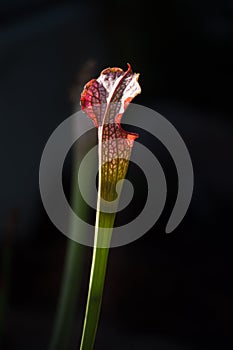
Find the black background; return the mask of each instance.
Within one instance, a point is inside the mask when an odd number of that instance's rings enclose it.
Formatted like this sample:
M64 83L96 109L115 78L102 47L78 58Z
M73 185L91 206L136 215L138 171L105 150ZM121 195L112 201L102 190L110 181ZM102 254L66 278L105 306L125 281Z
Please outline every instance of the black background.
M0 77L1 147L1 204L0 208L1 252L9 246L12 253L9 282L4 280L4 262L2 261L0 290L9 283L9 300L1 349L46 349L50 339L57 301L67 240L50 222L41 203L38 184L38 172L41 153L48 138L54 129L74 111L79 102L80 89L90 79L98 76L101 70L112 65L126 69L126 63L130 62L134 71L140 72L141 95L134 102L153 108L172 122L183 138L189 150L194 167L195 185L192 202L185 218L173 233L166 235L164 230L174 203L177 189L177 180L174 165L165 148L147 134L142 133L141 141L150 147L162 163L168 182L168 198L164 212L152 230L140 239L129 245L111 250L99 329L95 349L227 349L232 347L233 305L232 270L233 266L232 251L232 148L232 58L231 53L233 4L228 0L216 1L185 0L146 2L94 2L25 0L0 2ZM72 350L78 347L84 310L92 249L84 247L85 259L81 294L78 305ZM143 206L143 186L139 197L138 207ZM129 175L133 182L135 170L131 165ZM67 189L70 182L67 174ZM127 216L132 216L132 207Z

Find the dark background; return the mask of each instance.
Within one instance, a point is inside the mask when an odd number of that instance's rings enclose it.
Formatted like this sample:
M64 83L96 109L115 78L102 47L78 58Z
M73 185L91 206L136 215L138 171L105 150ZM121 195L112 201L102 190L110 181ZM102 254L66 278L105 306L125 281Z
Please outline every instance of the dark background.
M185 218L173 233L166 235L164 230L174 203L177 187L176 171L169 155L159 142L142 133L141 141L151 147L163 166L168 182L168 198L164 212L152 230L134 243L111 250L99 330L95 349L230 349L233 344L232 226L231 221L233 188L232 141L232 58L231 54L233 5L229 0L216 1L184 0L145 2L91 2L35 0L9 1L0 2L0 78L1 146L1 201L0 212L1 242L1 263L0 292L8 290L8 302L0 349L47 349L52 330L60 283L67 239L50 222L41 203L38 184L38 168L43 147L53 130L74 111L79 102L80 89L90 79L98 76L101 70L110 66L119 66L126 70L126 63L130 62L134 71L140 72L141 95L134 102L153 108L172 122L183 138L189 150L194 167L195 185L192 202ZM72 349L77 348L83 317L91 257L91 248L85 247L82 289L78 304ZM132 166L128 176L136 181ZM135 203L139 208L144 203Z

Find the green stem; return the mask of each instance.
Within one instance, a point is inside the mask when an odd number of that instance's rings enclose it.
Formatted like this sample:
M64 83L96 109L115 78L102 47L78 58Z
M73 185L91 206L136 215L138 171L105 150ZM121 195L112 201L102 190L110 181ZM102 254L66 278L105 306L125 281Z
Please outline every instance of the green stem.
M100 313L105 279L110 245L112 232L114 225L115 217L116 213L108 213L101 211L101 198L103 198L102 175L102 136L103 128L98 128L98 168L99 172L98 189L97 204L95 228L94 246L93 251L92 262L88 294L86 308L83 330L81 341L80 350L92 350L94 346ZM108 200L112 201L112 193L108 193ZM104 232L100 232L102 228L105 228ZM99 248L101 247L107 247L105 248Z
M67 245L64 267L60 292L53 331L49 346L49 350L61 350L68 349L70 344L72 334L74 330L74 323L77 303L81 285L81 280L83 265L84 251L84 247L72 240L68 240ZM76 147L73 152L73 169L71 191L71 197L72 207L76 213L79 208L80 214L86 216L86 211L85 207L80 207L80 193L77 189L77 176L79 165L78 154L78 150ZM80 229L72 221L70 224L70 231L72 237Z
M51 340L49 350L59 350L67 349L69 346L71 336L73 332L74 322L76 310L77 299L80 285L82 264L81 263L83 256L83 247L77 243L69 239L67 247L66 257L63 275L62 286L58 304L57 312L55 320L53 335Z
M99 232L99 227L106 228L106 232L110 245L110 238L111 234L114 224L115 217L115 213L112 214L100 212L97 211L96 225L95 236L95 246L93 250L92 265L91 269L88 295L82 336L80 350L92 350L94 346L95 339L97 330L100 313L104 285L107 265L109 250L109 248L98 248L98 246L103 240L103 238ZM105 242L106 245L106 239Z

